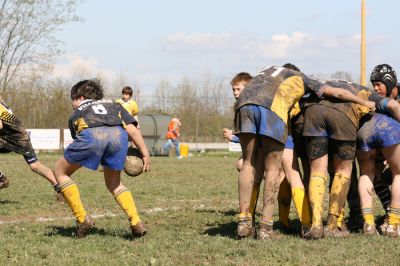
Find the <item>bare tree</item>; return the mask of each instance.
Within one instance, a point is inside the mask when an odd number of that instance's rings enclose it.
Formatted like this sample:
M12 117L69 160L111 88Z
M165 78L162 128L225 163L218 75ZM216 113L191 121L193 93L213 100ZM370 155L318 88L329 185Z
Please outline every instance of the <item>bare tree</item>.
M24 72L30 72L35 71L39 73L46 69L50 66L53 59L60 54L59 46L60 42L54 37L54 33L67 23L79 20L74 14L76 6L80 0L0 0L0 88L2 92L5 92L12 81L17 77L22 77Z
M341 80L350 81L348 82L353 82L353 80L352 76L349 72L343 71L338 71L331 75L331 78Z

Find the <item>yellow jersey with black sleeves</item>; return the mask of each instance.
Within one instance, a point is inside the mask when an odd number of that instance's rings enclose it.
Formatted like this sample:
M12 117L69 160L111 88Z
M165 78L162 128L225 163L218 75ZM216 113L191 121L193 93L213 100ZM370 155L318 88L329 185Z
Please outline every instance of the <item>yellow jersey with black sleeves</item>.
M85 129L89 128L107 126L120 126L124 127L128 124L133 124L137 127L137 122L120 104L116 103L111 100L107 99L103 99L101 100L84 100L76 110L72 114L69 119L69 127L71 134L71 136L75 139L78 134Z
M308 77L301 72L281 67L272 66L263 69L248 83L241 93L236 103L236 111L241 107L249 104L262 106L272 111L280 117L286 125L288 124L289 112L293 107L305 93L311 92L315 93L318 97L322 97L324 90L324 84L314 79Z
M132 99L128 101L124 101L123 99L117 99L116 102L122 105L128 112L130 114L133 116L137 115L139 113L139 109L137 104L136 101L132 100Z

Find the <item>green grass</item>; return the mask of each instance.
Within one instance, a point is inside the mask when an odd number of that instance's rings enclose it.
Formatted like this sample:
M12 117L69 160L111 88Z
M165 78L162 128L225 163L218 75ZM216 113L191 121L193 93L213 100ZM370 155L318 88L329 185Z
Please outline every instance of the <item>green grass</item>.
M0 190L0 265L200 265L368 265L398 265L400 255L399 240L382 237L365 237L357 233L346 239L324 239L317 241L305 241L296 236L284 235L281 239L272 241L244 240L237 240L235 236L237 207L237 173L234 166L237 156L221 153L210 156L204 155L178 160L174 158L152 158L152 171L134 178L123 175L123 182L133 193L143 220L147 223L150 232L142 239L130 239L128 221L111 195L105 187L101 172L80 169L73 177L79 187L84 205L90 214L99 215L96 219L96 228L86 238L77 240L74 236L75 229L72 215L68 206L55 203L55 193L45 180L31 172L21 156L13 154L1 154L0 168L11 180L10 188ZM58 155L39 154L39 160L52 168ZM292 207L291 218L296 219L295 211Z

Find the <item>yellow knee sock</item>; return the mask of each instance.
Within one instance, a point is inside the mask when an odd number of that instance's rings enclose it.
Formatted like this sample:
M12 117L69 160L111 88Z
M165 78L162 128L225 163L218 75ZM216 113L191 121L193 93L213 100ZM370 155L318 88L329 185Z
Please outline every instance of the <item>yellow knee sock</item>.
M336 216L335 227L337 222L337 217L339 217L343 208L349 190L350 184L350 177L348 177L340 173L336 173L334 176L330 193L329 210L329 215L333 215L335 218Z
M304 188L292 188L292 195L295 207L296 207L301 224L304 225L310 226L311 225L310 212L309 207L308 198L305 192Z
M128 217L131 224L131 225L135 225L141 221L140 217L139 217L135 203L131 193L127 188L123 188L116 192L115 192L114 196L116 200L125 213Z
M79 191L77 186L72 180L64 183L60 184L60 191L64 197L65 201L67 202L78 222L81 223L85 220L86 212L81 201Z
M278 195L279 216L279 221L287 227L289 226L289 215L290 211L291 195L291 190L290 185L286 178L285 177L281 183Z
M373 225L373 226L375 225L374 216L372 209L372 207L368 207L366 208L362 208L362 213L365 223L370 224L368 225Z
M323 204L324 200L324 196L326 188L326 177L324 173L311 173L310 177L309 186L309 198L311 206L312 214L312 225L315 226L322 226Z
M256 208L259 195L260 187L260 183L254 183L252 192L250 202L249 211L252 215L252 216L254 220Z
M343 207L341 212L337 220L337 226L338 228L342 228L343 223L344 219L345 212L345 208Z
M398 206L390 205L390 207L388 217L388 221L390 225L398 225L400 222L400 206Z

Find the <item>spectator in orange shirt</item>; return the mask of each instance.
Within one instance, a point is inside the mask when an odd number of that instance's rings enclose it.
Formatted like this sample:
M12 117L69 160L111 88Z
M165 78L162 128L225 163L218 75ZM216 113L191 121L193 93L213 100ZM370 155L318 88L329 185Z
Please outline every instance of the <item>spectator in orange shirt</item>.
M163 153L171 148L172 145L176 146L175 147L176 154L178 159L181 159L182 157L180 154L179 141L178 139L180 135L180 131L181 123L179 119L175 117L176 118L171 119L171 120L168 125L168 131L166 135L167 142L163 145L162 152Z

